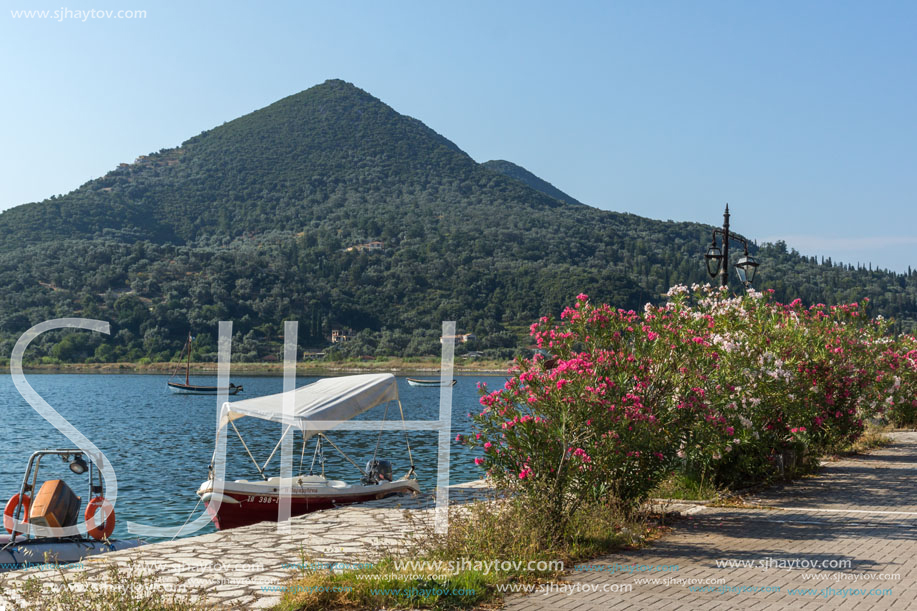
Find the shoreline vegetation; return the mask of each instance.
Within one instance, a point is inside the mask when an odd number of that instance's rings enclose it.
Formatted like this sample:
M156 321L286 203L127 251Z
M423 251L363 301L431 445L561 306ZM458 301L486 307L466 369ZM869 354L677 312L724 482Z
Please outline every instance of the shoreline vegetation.
M331 361L298 361L296 369L297 373L322 375L373 372L389 372L397 374L418 374L425 375L438 374L440 370L440 358L421 359L417 358L381 357L370 361L347 360ZM111 373L168 375L177 369L180 373L184 371L184 364L175 362L119 362L115 363L23 363L24 373ZM512 365L512 361L490 360L461 361L457 359L454 365L454 375L480 374L485 375L505 375ZM265 375L283 375L283 362L231 362L232 374ZM215 376L217 371L217 363L191 363L191 376ZM10 362L6 361L2 364L8 368Z

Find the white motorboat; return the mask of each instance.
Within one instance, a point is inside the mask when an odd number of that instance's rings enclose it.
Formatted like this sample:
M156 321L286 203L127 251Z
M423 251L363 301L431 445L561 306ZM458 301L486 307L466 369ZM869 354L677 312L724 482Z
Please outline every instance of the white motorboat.
M367 374L322 379L314 383L291 391L292 398L283 393L223 404L217 440L231 426L248 452L248 448L235 424L236 419L252 417L284 424L283 434L263 467L251 457L262 477L261 481L237 480L233 481L215 480L211 461L211 476L196 492L204 502L217 529L227 529L263 521L277 521L279 517L279 502L281 491L287 489L291 499L291 517L344 504L357 503L398 494L412 494L419 491L409 444L405 433L410 470L400 479L393 479L391 463L376 459L375 452L365 468L361 468L327 437L322 421L347 421L378 405L390 402L397 403L403 422L404 416L394 375L389 374ZM268 476L263 472L286 435L294 433L295 428L302 433L303 453L307 441L314 436L317 440L310 473L283 479ZM360 484L352 484L324 477L323 446L324 442L330 444L361 472ZM321 476L312 473L317 459L322 468ZM288 412L284 412L285 397L289 399ZM219 510L214 510L214 500L219 500Z

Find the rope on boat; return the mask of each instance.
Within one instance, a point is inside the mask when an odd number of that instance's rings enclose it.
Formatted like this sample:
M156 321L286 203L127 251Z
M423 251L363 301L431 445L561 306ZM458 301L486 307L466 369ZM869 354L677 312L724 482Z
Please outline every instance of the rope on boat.
M191 518L195 513L202 500L202 497L200 497L195 507L189 515L185 522L178 530L174 536L170 540L170 542L175 540L178 536L183 528L187 525Z
M403 431L407 448L408 454L409 454L410 470L406 477L414 473L415 469L412 456L409 440L404 420L403 408L399 399L398 404L402 422Z
M170 375L169 380L171 380L175 376L182 364L182 360L186 349L188 344L186 341L183 345L180 355L175 367Z

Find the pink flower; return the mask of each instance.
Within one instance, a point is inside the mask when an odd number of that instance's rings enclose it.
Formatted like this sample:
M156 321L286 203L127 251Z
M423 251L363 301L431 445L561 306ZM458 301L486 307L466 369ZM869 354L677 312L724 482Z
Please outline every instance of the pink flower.
M573 451L573 455L578 457L585 463L591 462L591 459L585 451L581 448L578 448Z
M485 450L489 450L492 445L491 442L485 442L484 446L483 446Z
M479 466L484 463L484 459L483 459L479 457L475 457L474 460L475 464Z

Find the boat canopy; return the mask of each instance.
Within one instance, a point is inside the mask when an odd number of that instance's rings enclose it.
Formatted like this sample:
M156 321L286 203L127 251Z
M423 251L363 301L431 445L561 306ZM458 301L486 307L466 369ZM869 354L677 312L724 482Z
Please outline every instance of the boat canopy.
M395 376L391 374L364 374L321 379L287 393L279 393L240 401L224 403L221 410L220 429L236 419L248 416L285 424L299 428L304 434L311 429L309 422L326 420L347 421L379 404L400 399ZM284 407L288 394L292 396L292 410L286 414Z

